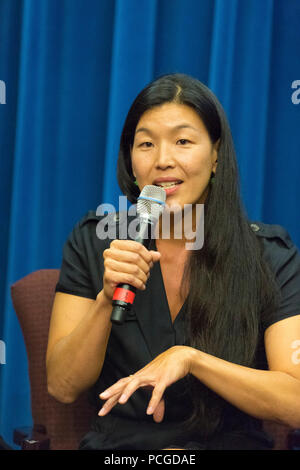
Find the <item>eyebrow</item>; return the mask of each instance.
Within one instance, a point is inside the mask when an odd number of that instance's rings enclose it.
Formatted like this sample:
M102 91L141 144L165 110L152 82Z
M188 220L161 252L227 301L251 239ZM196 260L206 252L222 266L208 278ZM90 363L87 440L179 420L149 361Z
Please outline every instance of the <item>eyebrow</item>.
M199 130L192 126L188 124L181 124L176 126L175 126L171 129L171 133L172 132L176 130L187 128L191 129L197 132L199 132ZM135 131L135 134L142 132L145 132L151 135L153 132L149 129L145 127L141 127Z

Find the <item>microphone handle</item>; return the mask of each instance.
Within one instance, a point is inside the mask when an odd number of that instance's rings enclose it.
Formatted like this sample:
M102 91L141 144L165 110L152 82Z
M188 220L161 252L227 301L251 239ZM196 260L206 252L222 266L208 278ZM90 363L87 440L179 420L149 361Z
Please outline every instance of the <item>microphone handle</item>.
M119 325L123 324L126 319L127 314L130 310L134 300L136 291L136 287L126 284L118 284L115 290L112 302L113 307L111 315L111 322L114 324ZM140 217L139 230L138 235L134 240L144 245L148 249L150 245L154 228L157 222L152 219L148 217Z

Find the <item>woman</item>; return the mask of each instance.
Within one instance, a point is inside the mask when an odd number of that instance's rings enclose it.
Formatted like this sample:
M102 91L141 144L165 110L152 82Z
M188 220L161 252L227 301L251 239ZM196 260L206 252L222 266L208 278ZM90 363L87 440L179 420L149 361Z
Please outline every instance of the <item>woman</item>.
M262 420L272 420L295 427L300 427L299 393L300 389L299 340L300 336L300 256L285 230L281 226L249 222L240 200L237 166L230 130L223 109L211 91L197 80L182 74L162 76L146 87L135 100L126 119L121 139L118 167L118 181L123 192L133 204L145 185L159 185L165 187L167 207L183 211L185 204L192 205L195 215L197 204L205 204L204 241L202 249L186 250L186 238L175 238L175 224L171 225L170 238L163 238L160 224L157 238L148 250L133 240L98 240L95 231L100 218L90 211L76 226L65 244L60 279L57 286L51 322L47 355L48 390L50 394L65 403L73 402L85 389L92 388L99 411L89 432L79 446L83 449L158 449L173 447L187 449L266 449L272 444L261 428ZM138 292L131 312L123 326L110 324L112 298L116 285L122 282L135 286Z

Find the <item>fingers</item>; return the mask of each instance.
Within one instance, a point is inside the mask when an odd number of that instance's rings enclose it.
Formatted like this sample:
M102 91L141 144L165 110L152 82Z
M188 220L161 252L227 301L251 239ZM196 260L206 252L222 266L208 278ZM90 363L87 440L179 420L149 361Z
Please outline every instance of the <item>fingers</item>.
M163 419L164 413L164 405L163 396L166 388L178 380L184 377L189 371L189 363L188 358L190 358L192 348L184 346L175 346L168 349L159 355L132 376L120 380L99 395L102 400L109 400L108 405L111 409L116 403L125 404L132 394L139 388L153 388L152 394L146 412L149 415L153 414L153 419L158 422Z
M110 248L104 250L103 255L105 271L103 278L104 289L109 299L112 298L115 287L120 283L126 283L131 285L138 289L144 290L146 287L146 283L150 275L150 270L154 264L161 256L159 252L151 251L147 250L143 245L135 241L129 240L113 240L110 245Z
M154 388L152 394L146 413L149 415L153 414L156 410L161 401L166 387L163 383L158 383ZM158 414L158 415L163 412L164 414L164 408L160 408L159 407ZM160 405L160 407L164 406Z
M145 284L149 276L150 272L150 268L146 265L142 267L141 268L137 262L137 264L129 263L124 262L110 258L108 262L105 263L105 266L112 270L112 271L124 273L128 274L130 276L138 278L141 281Z
M127 386L126 386L122 392L122 395L120 396L119 403L121 404L125 404L133 393L139 388L143 386L143 383L139 377L133 376L132 377L130 381Z
M139 378L132 376L127 377L129 378L122 379L112 386L107 389L99 395L100 398L108 400L114 397L117 397L117 401L121 404L125 404L133 393L139 388L142 384Z
M112 408L117 404L124 388L130 379L130 377L125 378L119 380L119 381L112 386L107 389L99 395L100 399L105 400L107 401L103 404L103 405L98 414L99 416L103 416L109 413Z
M152 396L147 409L147 415L153 414L154 421L158 423L163 420L165 411L165 403L162 397L166 387L161 383L155 385L151 385L151 381L147 380L147 383L137 376L130 376L120 380L115 384L107 389L99 395L100 399L106 400L98 414L99 416L103 416L109 413L116 404L125 404L134 392L139 388L153 388Z
M113 297L114 290L119 283L128 284L138 289L144 290L146 287L144 282L136 276L132 274L128 273L113 271L106 271L103 277L104 285L104 290L106 289L106 285L110 285L110 289L107 297Z
M121 379L115 383L115 384L108 388L99 395L100 399L108 400L112 395L113 396L117 394L121 395L121 393L125 387L128 382L130 381L132 376L131 376Z
M165 403L164 399L161 399L155 410L153 414L153 420L157 423L159 423L163 421L165 410Z
M112 248L107 250L110 253L104 253L104 258L113 261L117 261L121 263L121 266L130 265L135 266L139 266L140 270L146 273L150 270L153 265L153 261L151 259L148 263L138 252L126 251L116 248ZM106 255L109 254L109 257Z
M120 394L116 394L105 402L100 410L98 414L100 416L104 416L109 413L114 406L118 403L118 401Z
M142 244L132 240L120 240L116 239L118 240L113 240L110 245L110 249L114 250L119 250L123 252L128 252L134 255L134 254L138 254L140 258L144 260L148 265L155 260L152 259L154 258L158 258L160 254L158 255L156 254L160 252L157 252L146 249Z
M159 261L159 260L161 257L161 253L157 251L151 250L150 253L151 253L153 262L155 262Z

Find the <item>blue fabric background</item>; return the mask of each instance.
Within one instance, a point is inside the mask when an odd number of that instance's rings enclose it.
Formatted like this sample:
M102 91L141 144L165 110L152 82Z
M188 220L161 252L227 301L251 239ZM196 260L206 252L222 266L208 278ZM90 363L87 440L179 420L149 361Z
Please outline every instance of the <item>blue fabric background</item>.
M292 86L293 81L300 80L300 0L127 0L0 0L0 79L6 84L6 104L0 104L0 337L6 346L6 364L0 364L0 434L11 444L13 427L31 424L30 391L24 342L11 302L9 285L32 271L43 268L59 268L63 244L74 224L89 209L94 209L104 201L118 206L119 191L115 176L120 133L128 109L136 94L152 79L164 73L179 72L191 74L205 83L215 92L227 112L236 146L241 177L243 199L251 219L285 226L296 243L300 247L299 209L300 191L299 131L300 127L300 105L292 102L292 93L298 102L300 95Z

